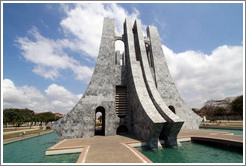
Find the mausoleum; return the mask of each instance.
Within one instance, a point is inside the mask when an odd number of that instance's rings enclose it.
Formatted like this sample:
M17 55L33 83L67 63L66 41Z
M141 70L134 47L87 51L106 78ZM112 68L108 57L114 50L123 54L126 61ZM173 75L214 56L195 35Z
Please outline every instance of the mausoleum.
M95 119L97 112L101 113L102 130L101 134L105 136L110 136L122 133L126 133L131 134L144 141L151 147L158 147L160 144L160 140L163 140L165 145L170 146L177 145L177 135L182 128L187 129L199 129L199 125L202 119L190 109L181 97L175 85L170 73L166 62L157 28L153 26L147 26L147 36L143 36L142 28L140 20L136 20L132 27L131 19L126 18L124 25L124 33L118 36L115 31L114 19L105 18L104 21L100 46L97 60L92 77L86 91L82 97L72 110L64 117L52 125L53 130L59 135L65 138L75 138L92 137L96 134ZM122 54L118 51L115 51L115 42L118 40L123 41L125 50Z

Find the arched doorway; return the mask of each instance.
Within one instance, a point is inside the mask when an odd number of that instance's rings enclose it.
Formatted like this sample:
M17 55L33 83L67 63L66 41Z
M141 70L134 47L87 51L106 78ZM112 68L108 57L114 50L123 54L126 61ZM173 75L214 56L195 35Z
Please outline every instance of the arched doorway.
M98 106L95 112L95 135L105 135L105 110L104 108L100 106L99 108Z
M128 133L128 129L125 125L121 125L117 128L117 132L115 132L119 135L124 135Z
M115 43L115 53L116 51L115 58L115 63L116 65L125 66L125 46L123 41L121 40L116 40Z
M172 112L176 114L175 108L171 105L167 107L172 111Z

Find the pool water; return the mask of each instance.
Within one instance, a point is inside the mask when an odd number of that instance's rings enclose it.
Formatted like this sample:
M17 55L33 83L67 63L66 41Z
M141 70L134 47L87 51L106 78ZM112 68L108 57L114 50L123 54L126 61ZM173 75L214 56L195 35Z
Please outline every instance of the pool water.
M243 161L243 153L241 149L236 149L232 150L232 147L228 147L201 143L191 142L184 142L180 144L182 145L182 146L170 148L165 147L162 149L150 149L146 147L136 147L136 149L140 151L142 153L154 163L242 163Z
M79 153L75 154L58 155L54 156L45 156L45 152L47 149L55 144L60 141L60 139L58 135L54 133L51 133L47 134L31 138L20 141L15 142L3 145L3 163L50 163L54 162L61 163L67 162L68 163L76 162L79 156Z
M221 145L214 145L202 143L194 142L183 142L181 147L166 148L159 150L148 149L147 147L140 147L136 148L153 162L156 163L243 163L243 154L241 149L239 150L232 147L221 147ZM76 163L76 162L80 154L81 153L59 155L49 156L45 156L45 152L48 148L52 146L61 140L57 134L53 133L47 134L19 141L3 145L3 163ZM228 130L232 132L236 130ZM221 131L223 129L217 129Z
M65 154L59 155L45 156L45 157L42 161L42 163L76 163L78 158L79 158L80 153L74 153L72 154Z
M235 134L233 135L243 135L243 130L241 129L223 129L209 128L199 128L202 130L212 130L226 132L231 132Z

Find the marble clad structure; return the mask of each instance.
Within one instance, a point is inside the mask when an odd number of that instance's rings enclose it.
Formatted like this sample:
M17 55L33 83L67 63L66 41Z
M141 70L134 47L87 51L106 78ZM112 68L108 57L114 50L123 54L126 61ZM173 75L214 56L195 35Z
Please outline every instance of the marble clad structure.
M52 125L53 130L59 135L65 138L73 138L92 137L96 134L95 129L95 116L97 112L101 112L102 116L102 125L101 134L107 136L115 135L118 133L127 133L132 134L144 141L151 147L158 147L160 144L160 140L164 140L165 146L170 146L177 145L177 135L181 128L194 129L198 129L202 119L187 106L181 97L172 79L165 59L157 28L153 26L147 26L147 37L144 38L140 20L136 20L133 26L130 19L126 18L124 25L124 33L120 36L115 33L114 19L104 18L103 29L97 62L91 79L86 91L83 96L71 111L64 117ZM124 42L125 50L123 54L115 50L115 43L118 39Z

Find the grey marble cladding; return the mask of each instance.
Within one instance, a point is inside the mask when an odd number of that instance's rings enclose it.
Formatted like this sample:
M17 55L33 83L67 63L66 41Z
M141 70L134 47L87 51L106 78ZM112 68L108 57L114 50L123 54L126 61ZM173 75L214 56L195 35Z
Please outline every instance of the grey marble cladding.
M115 35L115 27L113 19L105 18L104 20L103 29L97 62L89 84L85 93L75 106L66 116L52 124L52 128L56 133L64 138L73 138L92 137L96 134L95 129L95 116L96 112L99 108L105 110L103 128L105 136L115 135L119 128L123 126L128 129L128 133L133 134L142 140L147 142L150 147L156 147L160 146L160 139L164 139L166 145L177 145L177 135L181 127L197 129L201 120L193 111L189 109L179 94L172 79L162 50L158 32L156 27L148 26L148 37L143 37L143 34L140 20L136 20L135 25L132 27L130 18L126 18L124 25L124 35ZM119 51L115 51L115 40L123 40L125 47L125 51L122 55ZM116 86L125 86L126 92L124 89L124 96L120 96L118 91L119 96L116 96ZM116 108L120 110L120 106L124 106L124 116L120 116L118 112L116 115ZM171 105L175 107L176 115L167 107ZM116 98L121 104L116 105ZM124 100L118 100L123 97ZM124 97L128 97L126 101Z
M103 107L105 110L105 136L115 135L119 123L119 119L116 115L115 110L115 54L115 40L114 36L115 32L114 20L112 19L105 18L103 27L103 31L99 51L99 55L97 61L91 80L85 93L76 106L63 118L56 122L51 126L56 133L64 138L72 138L91 137L95 135L95 110L99 107Z
M165 102L167 106L173 106L175 109L176 115L183 119L184 123L183 128L192 129L199 129L199 126L202 120L202 118L195 113L189 108L180 95L177 89L169 71L162 48L157 28L153 26L148 26L147 29L147 33L148 37L150 40L150 51L151 49L153 59L156 82L156 85L159 92L161 96Z

